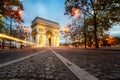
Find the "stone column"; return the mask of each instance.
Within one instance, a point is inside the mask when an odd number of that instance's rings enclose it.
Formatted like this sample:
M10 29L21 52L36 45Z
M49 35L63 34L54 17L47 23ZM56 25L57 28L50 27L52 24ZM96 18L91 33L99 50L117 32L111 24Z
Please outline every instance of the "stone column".
M46 34L45 37L45 47L48 47L48 40Z
M52 36L52 46L55 47L55 36Z
M39 34L36 34L35 40L36 38L35 43L38 44L39 44Z
M55 41L55 46L58 47L59 45L59 38L60 37L56 36Z
M44 42L43 47L46 47L46 36L44 34L43 37Z
M57 47L60 45L59 36L56 38L58 38Z

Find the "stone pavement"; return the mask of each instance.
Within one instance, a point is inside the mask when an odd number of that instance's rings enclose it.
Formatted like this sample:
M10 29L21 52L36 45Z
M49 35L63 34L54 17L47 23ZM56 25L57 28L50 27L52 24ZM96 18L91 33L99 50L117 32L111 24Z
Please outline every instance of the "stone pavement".
M0 51L0 64L11 61L17 59L19 59L23 57L31 55L40 51L44 50L44 48L27 48L25 49L11 49L5 50L7 49L1 50ZM9 56L9 57L8 58L8 56Z
M4 67L1 67L0 70L0 80L78 80L78 78L70 71L68 69L54 54L53 55L51 51L47 51L43 53L41 53L39 54L28 58L18 62L13 63Z
M100 49L102 50L88 49L83 49L77 48L75 49L69 48L67 49L52 49L55 51L60 54L60 55L64 57L78 66L88 72L96 77L100 80L120 80L120 51L116 50L112 50L114 51L108 49L106 50Z

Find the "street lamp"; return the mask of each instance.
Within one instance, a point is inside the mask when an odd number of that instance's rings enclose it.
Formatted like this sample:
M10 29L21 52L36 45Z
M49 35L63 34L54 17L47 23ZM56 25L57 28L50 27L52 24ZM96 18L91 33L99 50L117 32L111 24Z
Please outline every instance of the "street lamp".
M80 13L80 10L76 8L73 8L72 10L72 14L73 16Z
M22 10L18 10L18 15L21 16L22 14Z
M12 32L12 19L17 17L20 16L21 16L22 12L22 10L18 9L19 10L14 10L10 9L10 37L12 35L11 30ZM10 47L8 48L11 48L11 39L10 42Z
M12 32L12 17L14 14L14 12L10 10L10 37L12 35L11 30ZM11 48L11 39L10 42L10 47L8 48Z
M81 13L80 10L81 9L75 8L72 9L72 14L73 16ZM86 35L85 22L85 12L84 14L84 31L85 43L85 49L86 47Z

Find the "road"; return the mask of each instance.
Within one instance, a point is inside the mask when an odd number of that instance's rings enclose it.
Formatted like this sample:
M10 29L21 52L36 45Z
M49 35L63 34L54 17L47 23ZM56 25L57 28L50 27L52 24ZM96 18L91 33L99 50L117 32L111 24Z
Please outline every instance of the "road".
M0 80L80 80L69 70L68 69L52 52L50 50L46 49L41 49L41 48L39 49L32 49L18 50L2 51L0 53L3 57L2 56L1 61L2 63L0 65Z
M71 61L78 66L87 71L91 74L97 77L98 79L103 80L120 80L120 52L119 50L103 49L88 49L72 48L55 48L57 49L52 49L54 50L61 55Z
M41 51L45 49L43 48L38 49L40 48L35 48L33 49L18 49L4 50L0 50L0 64L3 63L13 60L21 58L35 53L39 51Z
M86 71L96 77L100 80L120 80L120 51L118 50L100 49L89 49L71 48L38 48L36 49L32 49L14 50L1 50L0 53L0 64L3 64L7 62L11 62L11 61L25 57L29 56L31 57L26 58L21 60L7 65L3 67L0 67L0 80L79 80L61 61L50 51L51 49L55 51L58 55L59 54L65 58L72 62L80 68L84 69ZM35 56L30 56L30 55L34 55ZM44 51L45 50L47 51ZM42 51L44 52L41 52Z

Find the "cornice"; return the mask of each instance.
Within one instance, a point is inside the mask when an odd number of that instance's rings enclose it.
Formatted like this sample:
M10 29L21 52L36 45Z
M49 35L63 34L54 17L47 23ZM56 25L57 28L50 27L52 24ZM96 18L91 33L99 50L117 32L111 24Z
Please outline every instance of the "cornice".
M32 26L32 28L37 24L38 24L48 27L46 26L51 27L52 25L52 28L56 28L59 29L60 27L59 28L59 23L45 19L38 17L36 17L32 22L31 28Z

